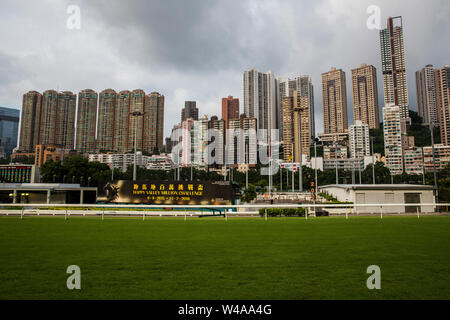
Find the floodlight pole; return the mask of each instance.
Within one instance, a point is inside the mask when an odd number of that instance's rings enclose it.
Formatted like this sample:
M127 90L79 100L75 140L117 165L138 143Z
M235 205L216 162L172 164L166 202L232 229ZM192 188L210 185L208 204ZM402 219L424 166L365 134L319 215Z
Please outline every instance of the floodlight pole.
M337 153L337 145L336 140L334 144L335 150L335 163L336 179L336 185L340 184L339 183L338 170Z
M138 117L146 115L145 114L145 112L141 112L137 110L135 110L135 112L129 114L132 115L135 119L134 146L134 155L133 174L133 181L136 181L137 177L137 135Z
M438 186L437 181L436 162L435 161L435 152L434 139L433 128L430 120L430 124L429 126L431 138L432 150L433 165L434 183L434 187L436 194L436 202L439 202Z
M376 184L375 171L375 159L373 146L373 142L374 138L372 136L371 138L372 155L372 170L373 180L373 184Z

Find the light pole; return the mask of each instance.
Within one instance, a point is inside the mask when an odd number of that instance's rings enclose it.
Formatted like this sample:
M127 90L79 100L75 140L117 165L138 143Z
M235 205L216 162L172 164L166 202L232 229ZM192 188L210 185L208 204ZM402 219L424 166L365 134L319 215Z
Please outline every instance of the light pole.
M337 145L336 140L334 144L335 150L334 148L335 152L335 163L336 179L336 185L340 184L339 183L338 170L337 153Z
M315 175L315 199L314 203L317 199L317 194L318 184L317 167L317 153L316 146L316 142L314 139L314 149L315 159L314 163Z
M435 158L434 136L433 132L433 128L430 120L430 124L429 127L431 136L432 152L433 166L434 182L434 186L436 194L436 202L439 202L438 198L439 196L438 192L437 177L436 167Z
M373 180L373 184L376 184L375 171L375 158L374 154L373 143L374 137L371 137L372 156L372 170Z
M146 115L145 114L145 112L141 112L137 110L135 110L135 112L129 114L135 118L134 143L134 155L133 174L133 181L136 181L137 177L137 163L136 165L137 157L137 133L138 121L138 117Z

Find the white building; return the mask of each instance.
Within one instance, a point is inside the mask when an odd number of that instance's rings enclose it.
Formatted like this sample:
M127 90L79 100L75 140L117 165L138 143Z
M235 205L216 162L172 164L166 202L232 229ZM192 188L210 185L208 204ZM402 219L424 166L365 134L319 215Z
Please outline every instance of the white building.
M401 112L400 107L389 104L383 108L383 119L384 139L385 147L386 165L394 175L403 173L403 154L402 139L401 116Z
M412 185L406 184L392 185L388 184L384 185L380 184L372 185L331 185L319 187L320 192L325 193L335 198L339 201L346 202L351 202L357 205L373 205L357 207L356 212L360 214L367 213L381 214L381 206L384 213L418 213L416 211L428 213L434 212L436 206L432 205L422 205L425 204L434 204L435 202L433 186L421 185ZM392 206L392 204L417 204L417 206Z
M106 164L111 168L117 169L122 172L126 172L127 168L134 164L134 156L133 152L128 154L89 154L88 157L89 162L98 162ZM149 156L144 156L139 150L136 154L136 163L138 167L146 168L152 170L170 170L173 165L170 156L165 154Z
M363 124L361 120L356 120L354 125L351 125L349 129L350 156L353 158L358 158L370 155L370 148L369 129L369 125Z

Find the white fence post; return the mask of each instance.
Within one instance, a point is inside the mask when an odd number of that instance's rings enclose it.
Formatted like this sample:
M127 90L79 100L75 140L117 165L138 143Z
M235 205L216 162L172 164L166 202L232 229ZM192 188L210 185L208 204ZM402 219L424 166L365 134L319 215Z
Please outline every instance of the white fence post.
M265 209L265 221L267 221L268 220L267 215L267 209Z
M418 206L417 208L417 217L419 220L420 216L420 211Z
M22 208L21 216L21 220L23 220L24 216L24 208Z
M381 219L383 219L383 206L380 206L381 215Z

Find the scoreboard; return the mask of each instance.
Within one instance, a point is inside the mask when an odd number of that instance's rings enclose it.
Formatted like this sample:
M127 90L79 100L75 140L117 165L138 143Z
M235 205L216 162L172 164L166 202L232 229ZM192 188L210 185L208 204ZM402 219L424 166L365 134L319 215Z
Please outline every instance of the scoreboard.
M144 204L191 205L233 205L234 193L232 186L229 182L218 181L214 182L204 181L205 182L197 181L190 182L182 181L123 181L117 181L109 182L103 190L99 190L99 201L103 201L108 203L127 204Z
M34 183L34 166L32 165L27 166L23 165L16 165L18 166L10 165L6 166L0 166L0 183Z

